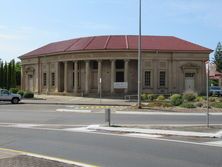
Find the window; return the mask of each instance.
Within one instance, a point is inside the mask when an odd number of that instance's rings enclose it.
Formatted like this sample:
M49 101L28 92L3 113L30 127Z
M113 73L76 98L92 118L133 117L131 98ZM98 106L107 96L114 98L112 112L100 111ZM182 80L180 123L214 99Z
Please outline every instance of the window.
M120 71L117 71L116 74L116 82L124 82L124 72Z
M194 73L185 73L185 77L194 77Z
M116 69L124 69L124 61L122 60L117 60L115 66L116 64Z
M96 61L94 61L92 62L93 70L97 70L98 68L98 62Z
M167 86L165 85L166 81L166 72L164 71L160 71L159 75L160 73L159 78L159 85L162 86Z
M46 73L43 73L43 86L46 86L47 84L47 77Z
M55 73L51 73L51 85L54 86L55 86Z
M144 85L147 86L151 86L151 71L145 71L144 80Z

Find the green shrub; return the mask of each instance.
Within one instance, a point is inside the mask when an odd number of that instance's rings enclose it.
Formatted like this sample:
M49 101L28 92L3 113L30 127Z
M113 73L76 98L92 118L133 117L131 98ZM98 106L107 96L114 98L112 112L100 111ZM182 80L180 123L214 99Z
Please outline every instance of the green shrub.
M195 100L195 101L200 102L205 100L205 97L203 96L197 96Z
M217 98L215 97L209 97L209 101L211 102L215 102Z
M24 98L33 98L34 97L34 93L29 91L25 91L27 92L24 92Z
M10 88L9 92L10 90L10 92L15 94L20 90L18 88Z
M180 105L180 107L187 108L196 108L196 106L192 103L184 103Z
M184 101L186 101L190 102L195 100L196 99L196 95L193 93L184 93L183 96Z
M158 95L154 94L149 94L148 93L147 98L148 101L152 101L156 99L157 99Z
M19 94L23 97L24 95L24 91L20 90L16 93Z
M157 98L158 101L162 101L166 99L165 98L163 95L159 95Z
M196 102L196 107L202 107L203 105L203 103L199 102L197 104Z
M179 94L174 94L170 97L170 101L172 105L177 106L181 104L182 104L183 100L181 95Z
M216 103L212 103L211 106L215 108L222 108L222 102L214 102Z
M143 100L147 100L147 93L146 95L145 93L141 95L141 99Z

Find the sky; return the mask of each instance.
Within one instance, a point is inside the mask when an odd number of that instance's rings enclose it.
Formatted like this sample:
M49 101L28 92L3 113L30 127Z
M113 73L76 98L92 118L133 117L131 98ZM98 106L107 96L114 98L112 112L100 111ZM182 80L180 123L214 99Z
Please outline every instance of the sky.
M81 37L99 35L133 35L138 34L138 4L139 0L0 0L0 59L7 61L14 59L26 53L49 43L53 42ZM201 45L211 49L215 49L218 42L222 40L222 14L221 10L222 4L222 0L142 0L142 35L158 35L175 36Z

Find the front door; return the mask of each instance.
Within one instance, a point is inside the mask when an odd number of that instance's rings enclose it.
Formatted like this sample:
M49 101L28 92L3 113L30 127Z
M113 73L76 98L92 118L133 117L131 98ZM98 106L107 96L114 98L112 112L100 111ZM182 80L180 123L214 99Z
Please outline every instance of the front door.
M195 89L195 88L194 73L186 73L185 76L185 91L194 91Z
M28 75L28 89L29 91L33 91L33 76L32 75Z

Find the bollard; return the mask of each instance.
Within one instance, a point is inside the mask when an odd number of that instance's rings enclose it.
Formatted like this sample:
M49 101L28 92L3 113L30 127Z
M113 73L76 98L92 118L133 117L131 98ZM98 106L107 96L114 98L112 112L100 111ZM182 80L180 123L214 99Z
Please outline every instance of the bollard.
M105 122L108 123L109 128L111 125L111 112L110 108L106 108L108 109L105 109Z

